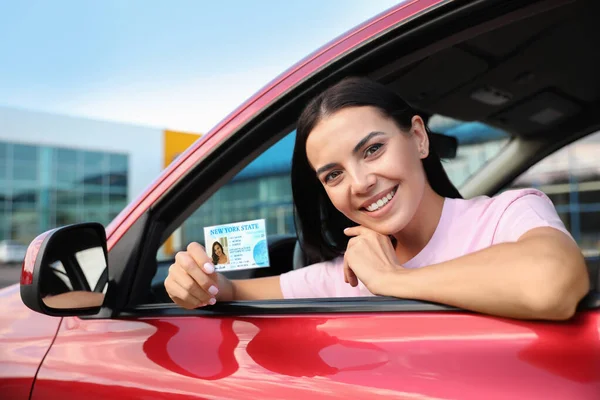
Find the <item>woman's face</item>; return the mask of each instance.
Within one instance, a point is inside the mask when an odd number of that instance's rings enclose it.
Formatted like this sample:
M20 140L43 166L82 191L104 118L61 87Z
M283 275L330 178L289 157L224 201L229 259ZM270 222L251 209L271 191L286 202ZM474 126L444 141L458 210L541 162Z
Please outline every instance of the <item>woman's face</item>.
M223 251L221 246L219 244L215 244L213 247L213 252L219 257L223 255Z
M417 116L413 117L411 132L402 132L392 119L385 117L377 108L364 106L345 108L321 120L309 135L306 145L307 157L334 206L347 217L356 223L385 235L395 234L405 228L415 214L423 196L426 180L421 160L428 155L429 147L428 139L422 119Z

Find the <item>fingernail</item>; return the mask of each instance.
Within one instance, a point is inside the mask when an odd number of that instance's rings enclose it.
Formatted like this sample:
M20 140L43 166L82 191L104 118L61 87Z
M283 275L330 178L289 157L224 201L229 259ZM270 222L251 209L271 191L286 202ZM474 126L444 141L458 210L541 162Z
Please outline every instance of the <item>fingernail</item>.
M219 291L217 287L213 285L214 286L211 286L208 290L209 293L214 296L217 295L218 291Z
M214 272L215 268L213 264L209 262L208 262L203 265L204 269L207 274L212 274Z
M211 305L214 305L216 303L216 299L215 298L211 298L208 303Z

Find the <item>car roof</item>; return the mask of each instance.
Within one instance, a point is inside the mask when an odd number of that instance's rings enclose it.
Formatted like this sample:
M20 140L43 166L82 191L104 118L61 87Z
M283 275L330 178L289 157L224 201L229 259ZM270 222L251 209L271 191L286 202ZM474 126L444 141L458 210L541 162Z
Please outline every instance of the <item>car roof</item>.
M600 97L600 54L596 50L596 38L600 36L600 26L597 21L600 10L599 1L574 1L557 7L558 2L546 2L547 9L533 16L523 12L513 15L513 20L500 28L487 31L397 69L383 78L388 86L400 94L416 108L432 114L438 114L464 121L477 121L521 137L544 137L550 129L594 106Z

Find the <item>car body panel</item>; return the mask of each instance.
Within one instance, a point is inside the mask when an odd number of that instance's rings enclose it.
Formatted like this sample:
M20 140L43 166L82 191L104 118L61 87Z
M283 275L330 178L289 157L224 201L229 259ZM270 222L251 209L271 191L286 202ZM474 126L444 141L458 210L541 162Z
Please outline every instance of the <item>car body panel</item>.
M205 399L279 398L294 399L314 398L316 392L324 399L368 398L411 399L595 399L600 391L600 311L581 312L569 323L531 322L452 312L426 312L367 314L319 314L296 316L213 317L209 316L149 318L133 320L83 320L67 317L39 373L32 400L54 397L100 399L104 398Z
M57 332L61 319L40 314L32 311L24 305L21 299L18 285L13 285L0 291L0 303L2 307L0 311L0 397L8 399L25 399L29 398L35 375Z

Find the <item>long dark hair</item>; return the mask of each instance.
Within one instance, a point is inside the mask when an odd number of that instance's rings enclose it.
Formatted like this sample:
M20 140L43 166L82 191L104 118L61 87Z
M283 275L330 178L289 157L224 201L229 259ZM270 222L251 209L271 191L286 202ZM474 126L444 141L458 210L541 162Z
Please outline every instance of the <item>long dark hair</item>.
M292 160L291 175L293 197L295 204L295 222L301 245L307 259L310 263L332 259L343 254L347 246L348 238L343 232L344 228L357 225L334 207L309 163L306 152L306 144L308 136L321 119L347 107L368 106L376 107L385 115L393 120L401 130L408 131L412 124L412 119L417 113L410 105L394 92L383 85L366 78L352 77L343 80L326 90L310 101L302 113L297 123L296 138ZM448 177L434 148L431 144L428 156L422 161L427 180L434 191L443 197L458 198L462 197ZM426 128L427 134L431 138L430 128Z
M224 251L223 247L220 242L216 241L215 241L212 246L212 260L214 265L218 264L219 258L220 257L216 255L215 250L215 246L217 246L218 245L221 249L221 251L224 255Z

